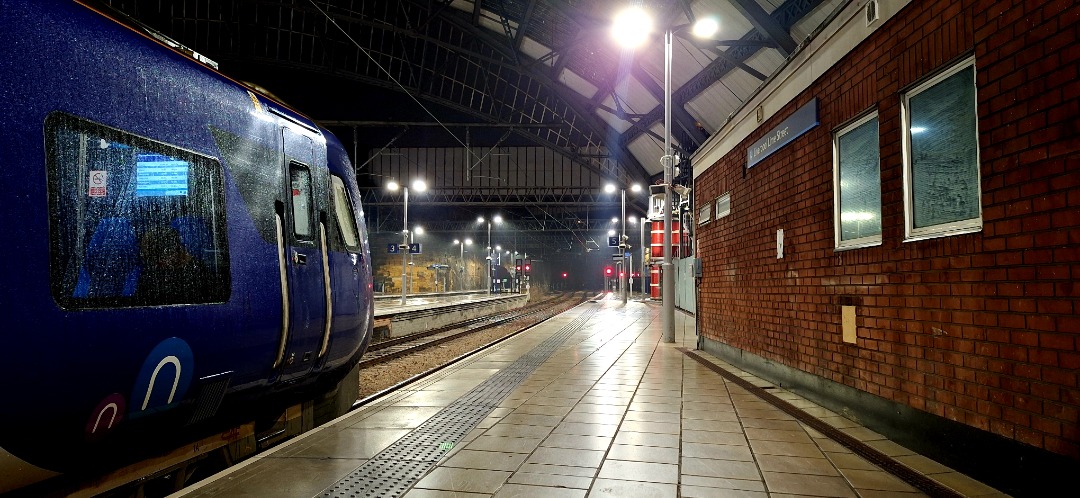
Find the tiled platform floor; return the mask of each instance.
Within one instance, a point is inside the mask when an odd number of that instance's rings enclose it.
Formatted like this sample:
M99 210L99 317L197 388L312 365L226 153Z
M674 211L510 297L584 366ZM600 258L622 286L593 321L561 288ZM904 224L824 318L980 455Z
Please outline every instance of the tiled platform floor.
M404 496L409 498L550 497L916 497L924 494L683 354L678 348L695 348L694 319L676 311L676 343L662 343L661 305L613 299L582 305L533 330L264 454L181 493L193 497L313 497L455 400L579 316L601 308L544 363L531 374ZM775 386L770 392L965 496L1005 496L992 488L912 452L851 421ZM706 355L724 368L763 387L769 384Z

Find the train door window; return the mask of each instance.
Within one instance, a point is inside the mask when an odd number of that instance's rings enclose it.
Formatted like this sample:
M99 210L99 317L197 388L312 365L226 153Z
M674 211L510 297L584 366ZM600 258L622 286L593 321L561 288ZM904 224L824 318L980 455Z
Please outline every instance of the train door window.
M142 306L173 304L223 302L228 297L230 284L224 201L224 181L221 165L216 159L56 111L46 118L46 162L49 185L51 276L53 298L65 309Z
M290 164L290 183L294 233L297 239L308 241L313 240L312 191L311 173L308 167L299 163L294 162Z
M344 182L339 177L331 175L332 188L333 206L335 216L340 232L342 239L349 252L358 253L360 250L360 242L351 201L350 202Z

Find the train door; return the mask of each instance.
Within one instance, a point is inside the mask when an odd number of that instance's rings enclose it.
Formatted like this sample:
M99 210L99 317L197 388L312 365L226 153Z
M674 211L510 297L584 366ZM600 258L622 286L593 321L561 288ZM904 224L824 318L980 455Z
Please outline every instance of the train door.
M319 186L324 181L325 171L309 137L290 130L282 127L284 153L286 205L278 207L279 239L279 263L282 276L283 307L286 312L283 327L282 345L276 366L281 368L281 380L288 380L302 375L310 371L318 355L328 317L325 300L324 243L318 215L321 205L320 198L326 195Z
M362 219L358 222L359 209L354 209L356 190L335 174L330 175L329 221L326 225L328 244L327 256L330 261L328 272L331 284L332 327L328 330L319 356L329 353L328 360L339 361L360 347L364 337L354 332L368 330L367 318L370 313L371 300L363 287L368 280L365 276L370 274L362 243L364 237Z

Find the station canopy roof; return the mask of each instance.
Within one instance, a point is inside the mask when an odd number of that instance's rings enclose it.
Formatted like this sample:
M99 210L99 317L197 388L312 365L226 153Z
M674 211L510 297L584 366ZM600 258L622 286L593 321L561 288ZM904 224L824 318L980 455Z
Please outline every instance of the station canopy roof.
M617 183L657 183L663 176L665 73L664 32L672 31L671 82L672 118L670 133L674 150L685 160L717 131L810 36L851 0L240 0L225 2L214 0L96 0L214 62L223 73L260 88L325 125L364 158L369 151L388 147L541 146L572 159L573 163ZM623 48L612 35L615 17L632 5L646 12L652 24L637 49ZM691 26L703 19L715 19L719 29L705 39L693 36ZM692 170L684 162L683 178Z

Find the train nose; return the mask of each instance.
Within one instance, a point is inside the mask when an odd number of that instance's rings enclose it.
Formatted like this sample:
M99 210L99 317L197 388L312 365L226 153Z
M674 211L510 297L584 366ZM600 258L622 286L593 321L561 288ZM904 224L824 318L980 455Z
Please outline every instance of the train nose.
M0 495L59 475L59 473L47 470L28 463L16 457L0 446Z

